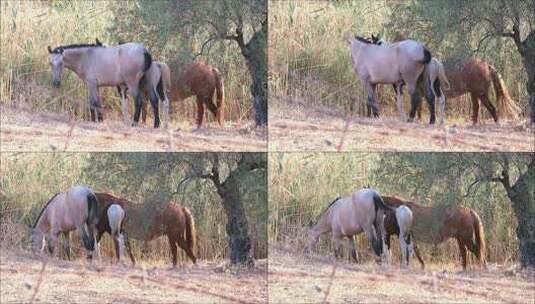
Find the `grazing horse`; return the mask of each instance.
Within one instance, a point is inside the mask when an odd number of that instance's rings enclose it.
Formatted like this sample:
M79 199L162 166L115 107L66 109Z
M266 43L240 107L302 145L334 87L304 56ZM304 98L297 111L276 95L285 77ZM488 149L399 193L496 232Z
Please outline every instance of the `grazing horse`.
M224 86L222 77L217 69L208 65L198 62L189 63L182 67L178 61L174 61L170 63L171 77L170 98L179 102L191 96L196 96L197 110L197 127L200 128L203 122L205 107L216 116L219 125L222 126L224 122ZM216 96L216 105L213 100L214 92Z
M451 60L445 62L445 71L447 76L451 83L450 88L445 90L445 95L449 98L455 98L470 92L472 104L472 121L474 125L478 123L479 115L480 102L484 105L492 116L495 122L498 123L499 116L503 117L507 116L513 119L517 118L521 111L510 96L501 76L492 65L479 59L473 58L461 62L455 63ZM490 101L489 96L489 91L492 83L497 100L498 112Z
M376 255L381 257L383 253L383 237L384 233L383 222L385 211L391 208L385 205L380 195L374 190L366 188L354 192L352 196L335 199L319 216L315 224L310 223L308 231L308 243L304 253L308 253L318 241L321 234L330 232L334 243L334 253L335 257L339 257L341 242L343 237L347 237L351 247L351 253L355 262L358 262L358 256L354 239L354 236L364 232L369 240Z
M405 263L408 267L410 257L414 250L414 244L412 241L412 234L413 216L412 212L409 207L402 205L395 209L395 215L396 223L398 227L399 231L399 237L401 256L401 266Z
M160 210L152 209L148 210L141 205L132 203L124 199L105 193L95 193L102 207L103 206L117 204L121 206L126 212L127 216L123 225L124 231L126 249L129 253L132 263L136 263L131 252L129 240L129 237L140 240L149 241L163 235L167 236L169 242L173 266L176 267L177 261L177 245L183 249L191 260L196 264L196 237L194 220L189 210L177 204L170 203L164 208ZM101 214L97 236L97 242L105 232L111 233L111 228L106 224L108 223L107 214Z
M405 114L403 110L402 91L402 86L406 84L409 90L411 97L411 108L409 121L413 121L419 100L418 95L417 88L419 81L425 81L426 92L428 99L430 114L430 122L432 125L435 121L434 96L431 92L428 80L423 78L423 74L426 65L430 62L432 57L430 52L426 49L424 45L414 40L406 40L394 43L388 46L380 46L375 44L371 41L356 35L355 39L348 39L349 49L352 60L354 71L362 82L367 92L367 103L371 108L375 117L379 116L378 108L375 99L375 93L377 84L390 84L395 85L398 110L402 120L405 120Z
M135 101L134 125L138 123L142 102L139 87L140 81L153 62L151 55L143 45L138 43L128 43L110 47L105 47L97 40L97 44L78 44L59 46L53 49L48 45L49 59L52 70L54 87L60 87L61 77L64 66L76 73L89 89L90 93L89 105L91 112L91 120L103 121L102 109L99 92L99 88L105 86L126 86ZM158 103L151 100L155 118L154 126L158 127L160 123L158 113ZM122 98L123 117L128 117L128 113L124 113L126 108L124 98Z
M94 193L90 188L83 186L75 186L65 192L57 193L45 204L32 228L31 241L32 239L32 249L36 251L40 250L44 247L43 240L46 234L48 250L50 254L54 254L54 248L59 239L59 234L63 233L65 237L63 246L70 260L69 239L68 235L72 230L77 230L85 248L88 260L91 260L95 246L94 241L94 234L98 220L98 201Z
M426 65L424 72L425 77L427 78L430 84L431 93L439 100L441 111L440 124L444 124L445 112L445 98L443 90L441 88L441 83L445 83L445 89L447 90L451 87L448 79L446 75L444 66L439 60L432 56L430 63ZM386 47L391 45L378 36L372 35L371 41L375 44L381 46ZM426 89L426 82L419 82L419 87L420 95L425 95ZM418 102L418 117L422 116L421 115L421 97ZM394 85L394 91L397 93L396 87Z
M467 249L473 253L478 259L481 265L486 266L486 247L484 239L484 233L481 220L475 211L465 207L456 205L445 207L424 207L412 202L403 200L395 197L383 196L383 199L386 204L397 207L403 205L408 206L413 213L414 219L413 231L414 233L414 251L420 262L423 268L425 264L416 246L416 240L437 245L445 241L450 238L455 238L458 244L462 261L464 271L467 266ZM386 212L385 223L386 236L385 241L388 248L390 248L390 236L394 234L399 236L400 232L396 229L395 216L393 212Z

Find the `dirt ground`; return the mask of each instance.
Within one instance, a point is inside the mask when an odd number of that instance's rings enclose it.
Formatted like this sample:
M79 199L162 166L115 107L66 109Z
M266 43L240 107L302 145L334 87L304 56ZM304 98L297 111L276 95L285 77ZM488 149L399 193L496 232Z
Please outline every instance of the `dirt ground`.
M348 114L344 110L322 106L312 106L298 100L292 100L288 97L282 98L270 97L269 122L269 151L327 151L331 150L352 151L481 151L505 151L510 152L535 151L535 132L533 128L526 127L526 123L517 123L507 122L497 125L490 121L486 121L476 127L466 123L460 124L446 121L445 126L430 126L427 122L411 123L402 122L396 117L383 117L376 119L354 116L348 118Z
M253 152L266 151L267 147L266 139L268 134L265 128L255 128L250 125L240 125L236 123L227 122L223 128L214 123L204 125L200 130L187 129L179 130L172 128L166 131L160 129L156 130L150 126L130 127L117 120L107 120L100 124L79 120L71 120L67 115L51 114L37 114L23 109L19 109L3 106L1 111L0 132L0 143L3 151L118 151L168 151L249 151Z
M43 271L43 262L31 254L23 252L6 252L3 248L0 254L0 303L29 303L37 290L34 303L229 303L267 303L267 266L265 261L257 263L254 269L239 269L222 266L222 263L200 261L197 266L188 265L172 269L167 265L145 265L133 267L129 266L99 265L87 266L82 258L72 262L49 258L43 258L46 263Z
M373 264L352 264L338 261L336 268L329 257L312 256L308 258L284 249L270 247L269 256L269 299L271 303L310 303L326 301L332 303L500 303L534 303L535 295L535 274L524 271L517 271L515 267L508 267L489 265L489 270L473 270L462 272L458 267L446 270L423 271L413 265L408 269L400 269L398 265L384 266Z

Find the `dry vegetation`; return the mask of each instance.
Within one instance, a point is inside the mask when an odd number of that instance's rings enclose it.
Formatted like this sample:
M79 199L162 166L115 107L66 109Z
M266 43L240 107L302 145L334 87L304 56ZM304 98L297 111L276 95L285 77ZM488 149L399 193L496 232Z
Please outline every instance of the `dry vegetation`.
M341 303L448 303L497 303L501 302L516 303L533 303L535 286L534 273L526 271L517 271L515 265L490 265L488 270L472 270L460 272L448 267L430 265L430 270L423 271L415 268L414 262L410 269L400 269L398 264L380 265L370 263L356 264L340 261L335 264L330 258L314 256L306 257L292 249L270 246L268 283L269 287L269 298L271 303L307 303L318 302Z
M0 255L0 303L14 303L29 302L33 298L35 303L194 303L265 303L267 299L267 263L260 260L254 268L229 267L222 261L200 261L195 267L190 264L173 269L161 262L144 262L136 267L111 265L107 263L95 263L88 265L81 259L72 262L45 257L41 258L26 252L12 251L2 247Z
M141 42L148 46L155 60L166 61L178 59L188 63L201 47L204 37L189 37L173 34L166 37L160 35L147 37L149 30L155 30L140 20L133 26L121 16L126 8L113 1L88 2L84 1L63 2L59 1L1 1L1 35L2 47L0 78L0 97L3 150L48 151L64 150L75 151L184 151L265 151L267 134L264 130L257 130L254 125L247 69L236 45L222 42L213 43L211 52L198 59L219 69L224 77L226 122L225 128L215 128L213 114L205 113L207 126L198 132L192 132L196 113L196 107L192 97L179 105L171 101L171 129L182 131L165 132L152 129L152 113L147 114L149 121L146 128L132 128L122 123L119 98L115 88L100 88L101 96L106 120L104 124L96 124L81 120L88 117L86 102L88 98L88 90L81 80L71 71L64 71L60 89L52 89L47 47L76 43L93 43L96 36L107 45L117 44L119 40ZM133 1L122 4L134 10L137 4ZM133 100L129 98L129 104L133 109ZM64 28L73 28L66 33Z
M331 106L319 105L311 105L299 99L271 97L270 101L269 122L269 151L276 151L427 151L451 151L524 152L535 151L534 129L529 127L525 123L504 122L499 125L489 121L476 126L469 125L461 121L457 122L448 122L443 126L429 126L426 122L410 123L402 122L395 116L375 119L350 115L349 111Z

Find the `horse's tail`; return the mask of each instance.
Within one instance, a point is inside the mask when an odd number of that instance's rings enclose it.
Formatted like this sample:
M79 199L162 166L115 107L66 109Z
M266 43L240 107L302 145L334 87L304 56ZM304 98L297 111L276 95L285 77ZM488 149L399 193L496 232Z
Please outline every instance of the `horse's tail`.
M161 95L162 99L166 96L165 92L171 87L171 74L170 69L168 65L164 63L160 63L159 65L161 73L160 82L159 80L158 86L159 94Z
M98 221L98 201L94 193L90 191L87 195L88 214L86 221L86 229L82 229L82 235L84 246L87 250L93 251L95 247L95 243L93 232Z
M217 112L217 118L219 125L223 125L224 121L224 86L222 78L219 71L215 68L213 68L215 79L216 77L216 82Z
M431 60L432 56L431 52L426 48L424 46L423 50L424 58L421 62L425 64L429 64Z
M149 69L151 65L153 60L151 54L145 48L144 53L144 67L143 72L145 72Z
M505 115L513 119L519 116L519 114L521 111L519 107L515 103L510 96L501 76L497 71L492 65L488 64L491 74L492 80L496 95L497 101L498 112L500 116Z
M188 247L191 251L191 252L195 252L196 244L196 233L194 220L192 215L188 208L184 207L183 208L186 219L186 230L185 232L186 236L186 240Z
M470 210L471 215L474 221L474 228L473 226L475 236L475 240L476 256L478 257L480 264L486 267L486 246L484 238L484 232L482 223L480 218L476 212L472 210Z
M445 84L445 89L448 90L452 87L451 86L447 77L445 71L444 65L439 60L435 59L435 60L437 67L438 77L441 82Z
M389 206L385 204L381 196L377 192L373 192L373 199L375 210L375 218L373 223L375 228L376 234L376 241L372 240L372 246L376 254L379 256L383 253L383 236L386 232L384 226L384 219L383 215L385 214L387 210L391 210L395 211L395 208ZM383 212L377 212L381 210Z

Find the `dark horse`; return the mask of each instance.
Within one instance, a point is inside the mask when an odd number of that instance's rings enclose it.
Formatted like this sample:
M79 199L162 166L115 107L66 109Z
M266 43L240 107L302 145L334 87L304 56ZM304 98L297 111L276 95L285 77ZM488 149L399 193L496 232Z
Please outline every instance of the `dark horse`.
M464 271L467 266L467 249L473 253L478 259L481 265L486 266L486 248L483 227L480 219L475 211L465 207L456 205L445 207L424 207L412 202L403 200L395 197L383 196L383 199L386 204L396 208L402 205L408 206L414 214L413 230L415 241L422 241L436 245L445 241L450 238L456 238L459 247ZM394 212L387 210L384 223L386 233L385 242L388 248L390 248L390 235L399 235L399 230ZM425 267L424 262L420 255L415 243L415 253L422 266Z
M154 239L162 235L166 235L169 242L173 265L176 266L177 262L177 245L184 250L189 258L196 264L196 257L195 253L196 243L196 235L193 217L188 209L177 204L169 203L166 207L161 210L156 210L151 214L140 205L132 203L124 199L105 193L95 193L102 207L107 209L111 204L119 204L126 212L126 217L124 227L125 244L133 264L135 261L132 255L128 238L131 237L135 239L149 241ZM111 229L108 222L107 213L104 211L100 213L97 237L97 243L105 232L111 233Z

